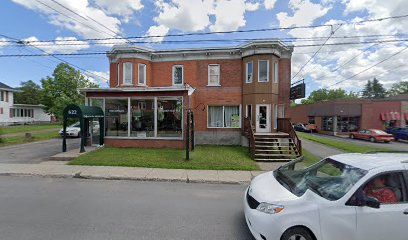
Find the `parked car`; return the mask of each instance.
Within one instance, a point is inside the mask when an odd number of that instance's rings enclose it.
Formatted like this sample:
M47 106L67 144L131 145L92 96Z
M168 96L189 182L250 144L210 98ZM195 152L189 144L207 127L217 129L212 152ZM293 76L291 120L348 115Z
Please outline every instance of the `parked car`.
M394 140L394 138L392 134L389 134L381 130L375 129L363 129L357 132L351 132L348 136L352 139L357 139L368 140L372 142L385 142L387 143Z
M314 132L317 133L318 132L317 129L317 125L315 124L307 124L306 127L309 131L310 129L310 132Z
M293 127L295 131L305 132L309 132L310 134L311 130L304 124L300 123L297 123L293 124Z
M398 141L399 139L404 140L408 140L408 128L391 128L386 131L387 133L392 134L395 139L395 141Z
M78 122L75 123L67 127L66 132L66 136L69 137L80 137L81 133L80 132L80 123ZM100 129L99 123L98 121L93 121L93 133L99 133L99 127ZM63 130L62 128L59 132L59 133L62 138L63 134Z
M408 226L408 186L408 154L398 153L348 153L329 157L311 166L301 160L294 160L272 172L266 172L254 178L245 192L244 203L244 209L246 222L255 239L260 240L270 239L291 240L357 240L364 239L381 240L385 239L402 240L407 239L405 226Z

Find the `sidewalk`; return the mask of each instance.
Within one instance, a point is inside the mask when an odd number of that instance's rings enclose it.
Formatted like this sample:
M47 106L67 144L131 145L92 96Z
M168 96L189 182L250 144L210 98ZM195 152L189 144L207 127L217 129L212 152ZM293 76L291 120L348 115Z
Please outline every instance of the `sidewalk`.
M338 149L331 147L318 143L302 138L301 137L302 144L302 148L303 148L308 151L312 154L317 156L321 158L325 158L332 155L340 154L344 153L344 152Z
M100 179L115 180L127 180L150 181L173 181L191 183L217 183L240 184L248 184L253 177L263 172L261 171L233 171L227 170L223 171L213 170L196 170L174 169L142 168L120 167L96 166L77 166L65 165L65 162L57 161L49 161L38 164L0 164L0 176L40 176L47 177L70 178Z

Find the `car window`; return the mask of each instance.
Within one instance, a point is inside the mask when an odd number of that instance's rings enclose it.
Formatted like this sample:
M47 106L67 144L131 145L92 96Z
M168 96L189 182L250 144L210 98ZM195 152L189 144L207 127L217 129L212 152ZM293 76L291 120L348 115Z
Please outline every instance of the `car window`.
M386 134L386 132L379 130L378 130L373 131L377 134Z
M363 133L361 134L365 133L365 130L360 130L359 133Z
M372 132L370 130L366 130L365 133L366 134L370 134Z
M402 172L393 172L389 173L378 175L370 179L363 187L363 192L366 196L375 198L382 204L387 204L396 203L407 202L407 195L403 176Z

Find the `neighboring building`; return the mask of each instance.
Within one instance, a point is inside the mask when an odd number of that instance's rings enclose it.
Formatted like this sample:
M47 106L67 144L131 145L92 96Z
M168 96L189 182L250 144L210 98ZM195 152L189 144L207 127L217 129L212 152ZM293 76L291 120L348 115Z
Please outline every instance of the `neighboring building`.
M157 50L133 46L115 46L108 54L110 65L110 87L106 89L79 89L86 97L88 105L101 106L105 113L105 145L127 147L168 147L183 148L185 143L186 110L190 107L194 114L195 124L195 143L200 144L240 144L244 117L251 117L257 132L276 133L278 117L284 117L285 110L289 105L289 97L292 47L287 46L278 40L252 42L235 47Z
M41 123L50 122L52 118L50 115L44 112L44 105L19 104L13 104L14 100L14 94L17 90L6 85L0 82L0 125L22 124L35 123Z
M328 101L312 104L298 105L290 108L287 113L293 123L312 123L317 125L318 131L329 134L343 134L360 129L385 129L391 127L408 127L408 94L403 94L398 96L381 99L360 99L340 100Z

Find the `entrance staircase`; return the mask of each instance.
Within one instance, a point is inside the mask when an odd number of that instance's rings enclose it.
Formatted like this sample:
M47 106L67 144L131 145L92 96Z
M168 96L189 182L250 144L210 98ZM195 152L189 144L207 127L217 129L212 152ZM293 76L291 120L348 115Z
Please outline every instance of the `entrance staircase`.
M302 155L301 148L301 143L292 127L289 119L278 119L278 132L274 133L255 133L252 125L250 120L246 118L244 124L244 134L248 137L249 143L249 147L252 159L256 161L275 162L284 162L294 160Z

